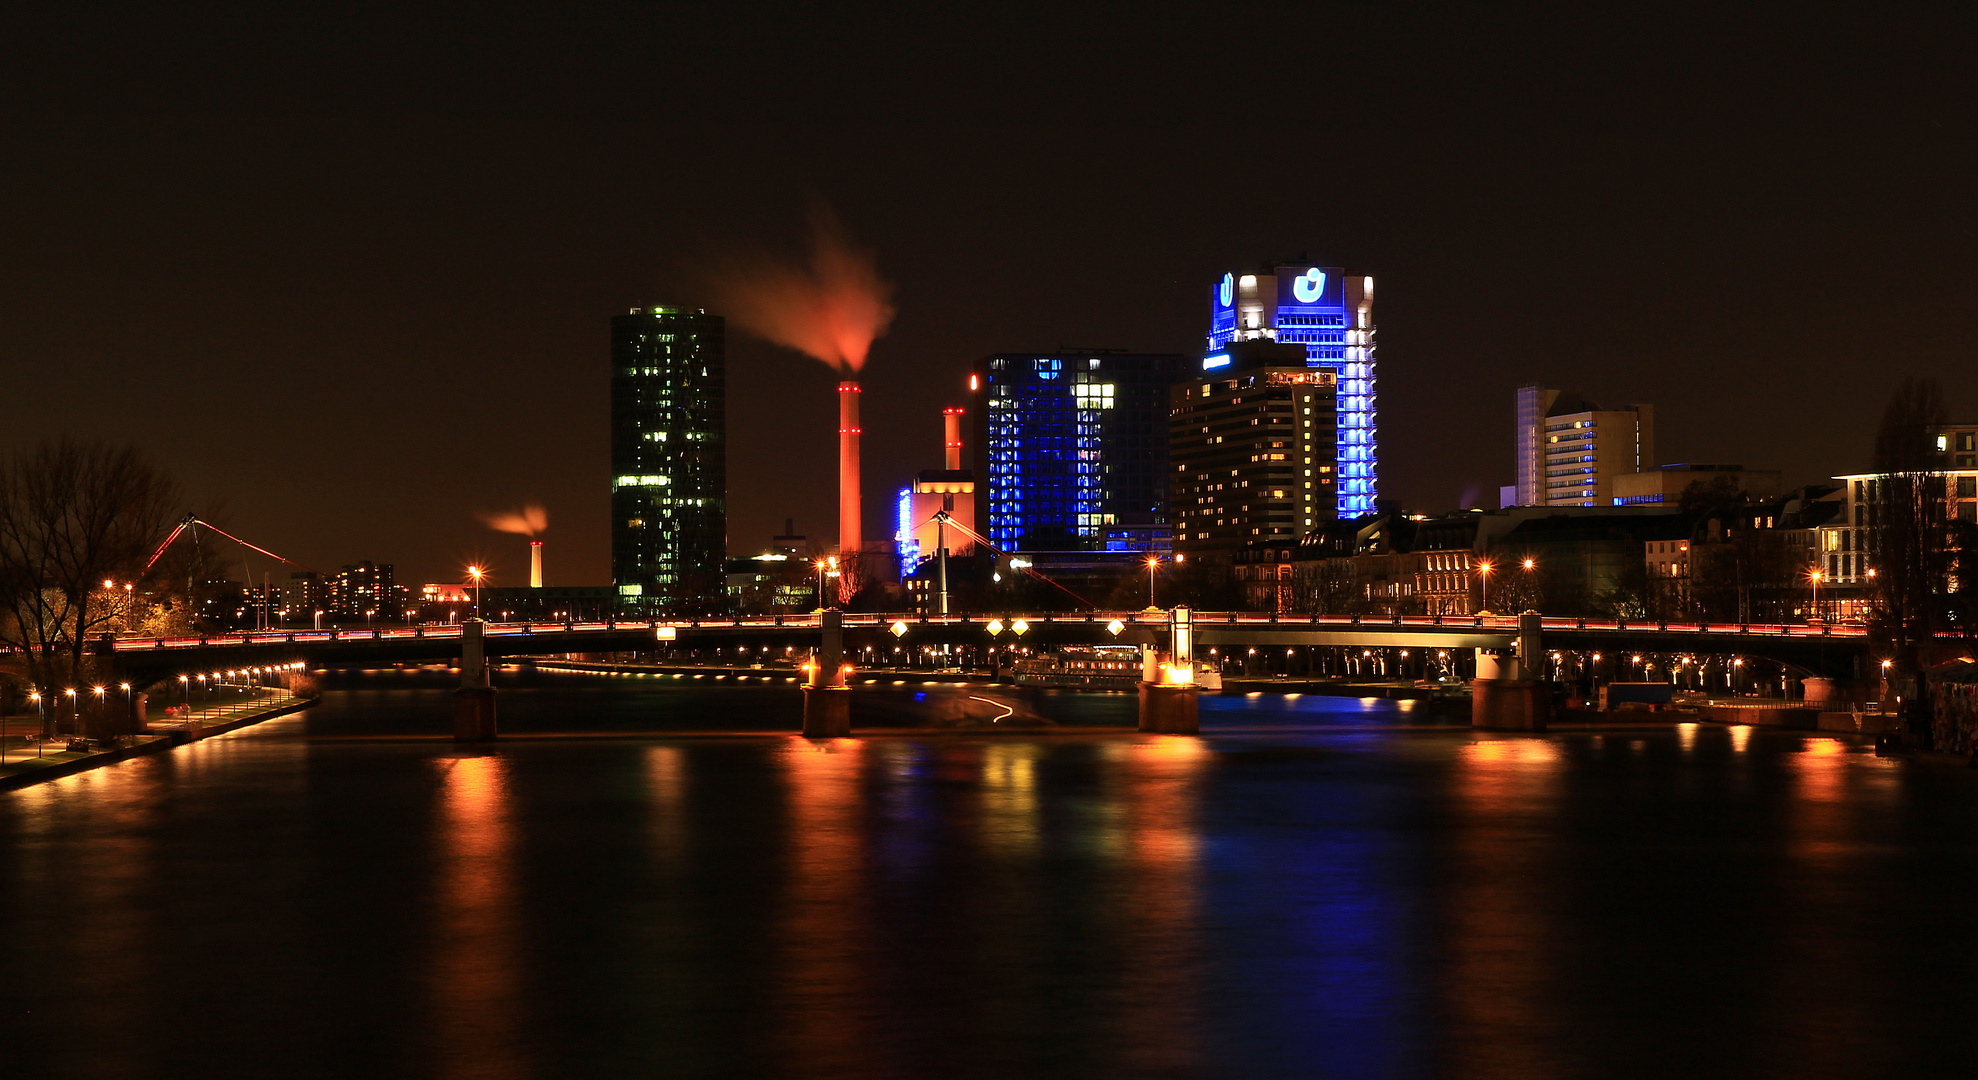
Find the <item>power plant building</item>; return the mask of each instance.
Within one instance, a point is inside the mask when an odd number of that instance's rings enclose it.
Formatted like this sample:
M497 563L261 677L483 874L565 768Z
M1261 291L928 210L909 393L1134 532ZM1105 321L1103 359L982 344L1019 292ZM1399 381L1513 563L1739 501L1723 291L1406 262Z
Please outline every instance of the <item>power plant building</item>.
M692 609L719 610L724 604L724 573L726 557L725 476L725 327L723 318L699 308L638 307L612 320L611 431L613 580L621 611L649 614Z
M1191 363L1185 356L1104 350L1077 350L1052 353L1001 353L977 361L970 380L975 414L974 490L978 527L992 544L1005 551L1113 553L1124 563L1125 553L1167 553L1172 536L1167 515L1169 389Z
M1333 488L1337 518L1348 519L1375 512L1378 495L1378 446L1377 373L1372 276L1350 275L1340 268L1275 262L1250 275L1225 274L1211 288L1211 321L1204 375L1230 362L1229 348L1236 343L1262 340L1303 346L1307 368L1331 374L1336 391L1334 428L1337 434L1337 481Z

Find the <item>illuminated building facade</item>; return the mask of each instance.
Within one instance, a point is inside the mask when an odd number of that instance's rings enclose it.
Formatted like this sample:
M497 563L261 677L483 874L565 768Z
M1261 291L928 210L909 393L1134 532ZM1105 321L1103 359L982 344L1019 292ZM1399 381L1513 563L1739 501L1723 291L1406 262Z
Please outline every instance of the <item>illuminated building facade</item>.
M1213 369L1172 387L1169 435L1174 551L1190 558L1230 559L1247 544L1292 543L1318 525L1337 519L1335 434L1337 386L1332 370L1307 367L1305 350L1297 344L1255 340L1230 343Z
M635 308L612 320L611 428L613 581L622 611L649 613L724 606L724 574L726 553L725 482L725 320L698 308Z
M1614 506L1616 478L1654 468L1653 406L1638 404L1605 411L1576 391L1563 391L1526 385L1517 391L1517 465L1516 506Z
M897 524L895 539L901 574L911 576L924 558L934 558L944 542L950 557L967 558L974 554L975 543L966 533L954 528L942 528L935 523L935 514L945 511L952 520L971 530L976 529L974 473L962 468L963 446L961 430L966 410L953 406L943 411L944 430L943 467L937 470L923 470L913 482L898 491L896 501Z
M1302 263L1276 263L1253 274L1225 274L1211 288L1211 320L1206 363L1210 371L1228 359L1228 347L1237 342L1266 340L1303 346L1308 368L1330 373L1336 386L1337 478L1334 494L1337 518L1350 518L1374 512L1378 493L1378 425L1375 326L1372 316L1373 278Z
M1880 555L1874 548L1892 509L1889 477L1874 472L1839 476L1844 504L1838 521L1820 529L1818 565L1829 583L1869 587ZM1978 424L1964 423L1931 428L1927 437L1935 459L1922 482L1924 493L1936 503L1928 513L1944 527L1939 531L1947 550L1960 544L1966 530L1978 529ZM1940 586L1953 593L1970 583L1961 578L1970 571L1953 560L1947 564L1949 579Z
M1086 350L1052 353L1003 353L978 360L971 378L975 418L974 492L984 535L1001 550L1032 552L1166 553L1171 541L1167 512L1169 388L1189 364L1181 355Z
M393 564L380 564L365 560L359 563L347 565L329 578L327 591L330 611L339 617L346 618L387 618L398 617L400 606L394 582Z

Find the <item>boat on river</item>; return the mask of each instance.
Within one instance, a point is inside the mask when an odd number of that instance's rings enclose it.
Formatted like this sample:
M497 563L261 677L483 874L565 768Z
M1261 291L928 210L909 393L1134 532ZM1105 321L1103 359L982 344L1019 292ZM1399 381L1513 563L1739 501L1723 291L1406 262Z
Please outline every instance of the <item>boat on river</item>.
M1020 685L1039 686L1059 689L1134 690L1143 678L1142 657L1138 648L1130 646L1097 646L1093 647L1071 647L1048 652L1041 652L1017 661L1012 671L1013 680ZM1218 691L1222 689L1221 674L1214 668L1197 660L1194 682L1199 689Z
M1098 646L1094 647L1073 647L1033 654L1017 661L1013 669L1013 680L1020 685L1037 686L1061 689L1133 690L1141 679L1142 665L1138 648L1127 646Z

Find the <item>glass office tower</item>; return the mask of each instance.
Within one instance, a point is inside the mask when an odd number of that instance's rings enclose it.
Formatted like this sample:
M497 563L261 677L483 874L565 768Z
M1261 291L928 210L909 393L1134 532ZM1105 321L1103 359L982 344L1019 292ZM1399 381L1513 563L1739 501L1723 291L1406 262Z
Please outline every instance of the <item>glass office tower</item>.
M1337 514L1344 520L1374 512L1378 493L1377 388L1375 330L1372 318L1373 279L1336 268L1278 263L1246 275L1225 274L1211 288L1211 327L1204 369L1210 372L1227 361L1226 349L1231 342L1264 339L1305 345L1308 367L1333 373L1337 384L1336 423L1338 442Z
M726 550L725 487L725 320L698 308L636 308L612 320L611 377L612 535L613 577L622 611L641 614L721 610L723 605Z
M971 380L975 398L977 520L992 543L1004 551L1168 552L1171 540L1167 511L1169 386L1189 367L1183 356L1087 350L1047 354L1006 352L978 360Z

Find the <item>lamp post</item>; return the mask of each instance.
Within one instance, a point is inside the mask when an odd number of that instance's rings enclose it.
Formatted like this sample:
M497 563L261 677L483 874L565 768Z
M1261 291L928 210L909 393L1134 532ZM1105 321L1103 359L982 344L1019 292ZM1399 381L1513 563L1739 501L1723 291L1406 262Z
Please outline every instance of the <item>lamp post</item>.
M1526 556L1522 561L1523 578L1522 587L1524 596L1522 606L1535 608L1534 591L1532 587L1532 573L1535 568L1535 559Z
M474 611L476 619L482 617L481 601L482 597L482 581L485 575L485 571L477 565L470 565L467 569L476 590Z
M1807 621L1812 622L1821 622L1818 594L1818 587L1825 574L1817 567L1809 570L1807 574L1812 590L1812 617Z
M1486 560L1478 562L1478 570L1482 583L1481 587L1480 610L1485 612L1489 611L1488 598L1488 577L1494 568L1492 563Z
M1155 598L1155 576L1159 561L1158 556L1150 555L1146 561L1149 580L1149 610L1157 609Z

